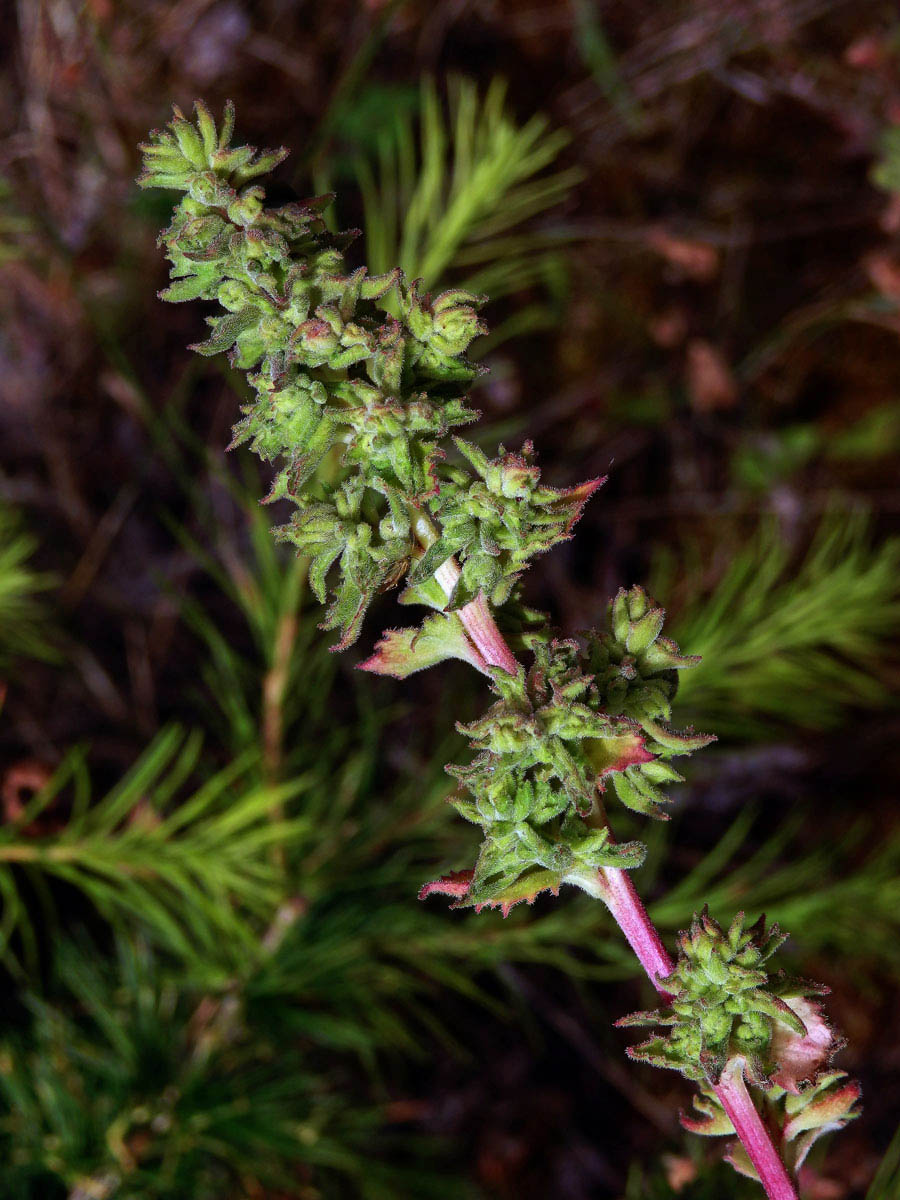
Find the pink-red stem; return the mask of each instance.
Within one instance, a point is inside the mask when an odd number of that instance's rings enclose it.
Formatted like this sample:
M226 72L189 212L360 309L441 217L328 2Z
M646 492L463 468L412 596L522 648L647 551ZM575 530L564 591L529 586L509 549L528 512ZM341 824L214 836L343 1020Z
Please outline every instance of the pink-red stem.
M480 592L477 598L458 610L458 614L466 631L487 665L499 667L513 676L517 673L519 665L497 626L484 593ZM454 558L448 558L434 574L448 598L452 595L461 574L460 569ZM424 518L419 517L420 524Z
M672 972L674 965L647 913L628 871L614 868L603 868L600 872L604 884L602 896L610 911L640 962L651 982L663 999L667 1001L673 998L660 981Z
M747 1090L743 1074L743 1062L737 1061L729 1064L714 1089L765 1189L769 1200L798 1200L798 1193L760 1115Z

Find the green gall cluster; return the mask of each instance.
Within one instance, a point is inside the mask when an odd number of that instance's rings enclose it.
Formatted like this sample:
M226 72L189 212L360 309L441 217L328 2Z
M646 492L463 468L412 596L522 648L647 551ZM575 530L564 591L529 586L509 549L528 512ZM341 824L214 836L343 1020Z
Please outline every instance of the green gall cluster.
M267 208L263 189L252 181L284 159L284 150L256 154L252 147L230 148L234 110L229 106L220 132L203 103L196 104L196 126L177 112L174 120L146 144L140 186L174 188L184 193L161 240L172 266L172 285L160 295L175 302L197 299L216 301L224 312L208 319L210 335L192 348L204 356L227 352L233 366L246 371L255 396L234 431L233 447L246 442L266 461L278 465L269 500L290 499L299 510L280 534L314 559L313 586L322 603L332 599L324 627L340 629L340 647L356 639L365 610L378 592L397 585L420 552L410 516L437 497L442 439L479 415L463 403L464 392L479 372L464 356L471 340L485 330L476 310L482 299L457 289L432 298L405 281L399 269L374 277L344 268L343 251L354 235L329 233L320 213L331 197ZM378 304L392 294L397 317Z
M609 774L617 798L631 810L658 819L666 819L669 798L662 789L665 784L681 782L682 778L668 760L701 749L716 739L712 736L689 729L683 731L671 729L672 703L678 688L678 671L699 665L700 657L682 655L674 642L661 635L666 614L639 585L627 590L621 589L608 608L605 630L587 634L584 670L592 675L605 713L625 719L640 736L649 760L632 762L620 770L608 770L608 747L601 743L588 749L604 781Z
M533 557L568 539L588 500L604 481L601 477L567 489L557 489L541 484L532 444L526 441L520 453L507 453L501 446L498 458L490 459L476 446L456 437L454 444L475 471L475 478L461 469L448 469L435 506L442 534L418 566L415 578L421 578L454 554L463 568L449 602L451 610L465 605L482 592L494 606L502 605L510 599L514 586Z
M452 802L463 817L482 828L484 841L466 893L452 892L460 903L481 905L518 892L527 899L533 879L553 880L553 886L606 867L631 868L641 864L645 851L642 843L615 844L607 830L601 804L609 789L630 809L652 817L665 817L665 785L682 779L668 760L706 745L710 737L674 731L666 724L677 683L677 669L693 666L698 660L681 656L676 645L660 637L663 614L640 588L619 594L610 607L609 628L586 634L583 640L533 641L534 663L514 676L495 671L492 686L498 699L480 719L457 727L468 736L476 756L467 764L447 767L462 786Z
M805 997L821 993L822 989L766 970L767 962L786 939L775 924L767 929L763 916L752 926L745 925L744 914L739 912L726 932L704 910L679 938L679 953L675 969L663 982L672 999L666 1007L653 1012L637 1013L618 1021L618 1025L660 1025L668 1031L628 1050L633 1059L677 1070L692 1080L716 1084L729 1061L742 1060L745 1076L759 1087L768 1088L778 1077L782 1056L790 1059L820 1031L810 1026L821 1019L817 1010ZM822 1046L808 1046L818 1065ZM828 1029L825 1053L834 1041Z
M677 689L677 671L700 664L700 657L682 655L674 642L661 636L666 614L639 585L628 589L621 589L608 607L606 634L592 642L591 668L603 687L609 711L622 714L639 722L671 721L671 703Z
M229 207L239 202L238 190L244 188L254 178L270 171L288 156L285 148L258 152L251 147L230 148L230 143L234 130L235 112L232 102L226 102L221 130L217 130L215 122L206 105L198 100L195 105L196 126L187 120L178 108L174 109L175 116L166 130L151 132L151 142L140 147L143 154L143 171L138 181L141 186L183 190L196 202L206 206Z
M209 336L192 347L203 356L227 353L232 366L246 371L254 395L235 428L232 447L245 443L276 469L268 500L290 500L297 510L279 534L312 560L311 582L318 600L329 605L323 627L340 631L336 650L355 642L371 600L409 576L413 590L456 554L461 568L448 608L456 611L482 594L494 604L503 604L531 558L567 537L599 480L563 491L541 485L531 447L490 460L474 446L456 439L456 447L473 470L447 463L445 444L452 431L478 418L464 398L481 370L465 357L472 340L486 331L477 311L485 298L454 288L432 298L396 269L376 276L345 266L344 251L355 235L330 233L321 215L331 196L270 208L257 178L282 161L286 152L230 146L235 114L229 104L220 131L204 104L197 102L194 124L177 111L167 130L154 132L145 146L141 186L171 188L183 194L161 239L171 266L172 283L160 296L174 303L197 299L218 303L221 313L208 318Z

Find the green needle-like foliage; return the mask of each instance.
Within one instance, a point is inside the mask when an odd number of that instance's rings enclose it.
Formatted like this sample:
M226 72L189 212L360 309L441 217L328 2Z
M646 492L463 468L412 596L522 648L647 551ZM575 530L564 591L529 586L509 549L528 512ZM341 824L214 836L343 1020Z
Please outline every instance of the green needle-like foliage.
M745 907L772 914L804 948L805 953L820 952L845 964L858 980L876 977L900 979L900 830L884 831L874 819L864 816L840 838L827 838L813 849L802 850L791 843L799 823L790 818L764 836L757 850L746 860L735 860L751 836L755 813L750 809L741 814L715 847L685 877L653 905L653 917L666 929L683 928L692 913L705 902L723 914Z
M299 1179L325 1197L441 1196L449 1178L429 1170L434 1150L408 1133L391 1134L380 1107L367 1103L367 1078L401 1053L422 1055L459 1034L441 1015L438 993L450 989L469 1002L461 1011L467 1021L487 997L479 986L487 973L520 961L550 964L572 976L593 974L603 936L591 905L551 911L539 923L513 918L501 929L487 929L474 915L448 925L443 915L408 901L433 859L456 854L460 837L445 800L448 783L436 760L386 791L377 776L386 739L385 714L362 705L347 730L326 722L336 703L334 662L291 592L298 563L272 541L258 508L248 504L249 544L225 545L204 564L248 623L244 648L210 636L216 622L198 606L190 620L207 647L209 692L203 710L227 754L230 738L249 751L240 779L220 797L224 810L260 779L261 702L282 620L294 612L296 633L288 642L287 678L298 681L286 696L284 775L305 780L283 803L297 818L285 834L277 911L250 923L257 936L238 941L224 922L216 944L199 935L171 970L170 930L154 920L154 878L148 873L134 899L147 919L112 901L104 909L118 933L136 925L169 953L150 955L127 937L115 970L97 968L98 950L74 946L66 930L56 937L64 988L33 1001L33 1024L21 1034L7 1035L0 1051L0 1143L8 1152L0 1193L25 1200L70 1195L75 1186L110 1197L151 1200L212 1195L217 1200L245 1200L247 1181L262 1179L293 1195ZM253 860L254 826L235 825L227 836L229 861ZM176 790L169 801L146 780L141 792L156 802L137 809L142 821L192 789ZM152 844L153 867L164 874L174 856L171 846ZM189 894L180 907L190 937L198 923ZM208 773L209 738L192 774ZM225 722L214 719L211 695L221 700ZM226 693L239 685L241 702L233 705Z
M199 759L201 738L171 728L160 734L123 779L101 799L92 799L90 779L81 754L72 752L50 782L27 803L18 817L0 828L0 893L3 899L2 946L15 950L14 934L26 955L35 947L31 893L44 894L51 879L75 889L109 919L135 922L146 927L161 944L186 960L201 959L226 971L243 960L282 897L282 879L272 856L274 848L298 835L303 823L297 819L277 819L279 807L302 783L269 789L246 782L247 761L238 761L185 794Z
M506 87L500 79L493 80L483 98L472 80L455 77L449 86L449 121L445 119L433 80L422 81L420 108L420 144L417 152L413 120L399 112L393 126L379 142L375 169L365 157L358 161L357 174L364 202L367 255L372 272L387 271L399 264L410 278L421 278L426 288L443 283L450 268L463 287L497 297L531 284L545 273L553 260L553 248L538 233L520 230L526 222L563 201L581 174L573 167L546 174L569 139L567 133L549 130L546 119L536 115L520 128L506 111Z
M52 586L53 580L49 575L34 570L28 563L37 546L35 539L24 531L17 513L5 504L0 504L0 671L8 671L15 661L25 658L52 660L59 655L54 646L48 615L38 596Z
M31 997L32 1021L27 1032L8 1037L0 1050L0 1191L11 1200L50 1200L72 1196L150 1200L240 1200L269 1188L294 1196L391 1200L399 1194L440 1197L448 1178L403 1162L412 1144L397 1145L381 1131L383 1115L363 1101L349 1098L340 1078L328 1073L300 1038L282 1042L280 1022L270 1023L271 1010L247 1010L239 988L208 996L168 974L142 944L121 941L113 968L98 964L94 948L63 944L58 954L59 985L55 1004Z
M328 742L340 731L327 719L335 674L335 659L324 652L319 634L303 607L309 601L308 562L287 552L273 540L269 523L255 496L217 470L216 481L230 487L242 518L237 537L217 536L214 553L205 548L182 524L173 523L174 533L215 585L218 596L225 599L247 637L243 641L224 629L219 611L211 611L189 594L176 596L183 618L203 645L201 672L203 687L197 691L197 715L232 757L247 752L257 754L253 764L268 781L304 772L310 765L308 747L321 748L323 761L333 757L312 730L317 729ZM192 506L205 527L216 528L200 488L191 491Z
M742 737L763 735L777 725L822 729L834 726L848 707L879 708L889 700L885 669L897 655L892 645L900 629L900 540L893 539L871 546L865 513L836 511L823 520L799 569L788 571L791 555L774 524L764 524L746 546L737 550L711 594L694 592L684 613L673 623L679 639L700 654L703 665L686 676L678 700L686 711L714 720L720 732Z

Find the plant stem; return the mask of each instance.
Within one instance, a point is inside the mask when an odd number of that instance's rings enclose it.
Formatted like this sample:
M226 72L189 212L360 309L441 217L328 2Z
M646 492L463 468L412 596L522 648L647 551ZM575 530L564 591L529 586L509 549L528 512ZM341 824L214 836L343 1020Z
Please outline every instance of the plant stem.
M458 617L488 666L496 666L513 675L517 673L519 664L499 630L483 592L478 597L458 611ZM420 510L411 510L414 532L421 545L426 549L437 540L438 532L426 514ZM452 595L462 571L452 556L435 571L435 577L448 599Z
M509 674L515 675L519 665L498 628L483 593L479 593L478 597L458 611L461 622L487 664L500 667ZM461 570L452 557L437 570L435 576L449 598L452 593Z
M595 871L573 874L569 879L595 898L603 900L631 946L653 986L666 1002L673 998L659 982L672 972L674 965L648 915L634 884L629 871L615 868L601 868ZM595 829L608 829L610 845L615 842L606 811L599 797L595 797L594 806L584 820Z
M735 1059L728 1063L714 1091L731 1122L766 1191L769 1200L798 1200L798 1194L766 1127L746 1088L743 1072L743 1060Z
M593 897L605 903L645 971L651 983L664 1001L673 999L660 981L670 974L675 966L649 917L627 870L610 868L566 875L565 881L576 885Z
M566 880L579 886L589 894L604 901L660 997L666 1002L674 999L662 982L674 970L674 964L648 914L627 869L601 868L597 871L568 875ZM770 1200L798 1200L796 1190L761 1118L746 1089L741 1062L737 1061L728 1067L714 1090L756 1170ZM458 612L464 626L488 664L498 666L512 674L517 672L519 664L498 628L483 593ZM435 577L449 599L459 577L460 567L451 557L436 571ZM417 513L414 517L414 528L421 543L427 548L438 537L437 532L425 514ZM605 814L599 806L594 816L597 823L607 824Z
M605 902L635 953L653 985L662 998L667 1000L672 997L659 982L674 970L674 963L666 950L656 929L649 917L628 870L601 868L600 872L606 889Z

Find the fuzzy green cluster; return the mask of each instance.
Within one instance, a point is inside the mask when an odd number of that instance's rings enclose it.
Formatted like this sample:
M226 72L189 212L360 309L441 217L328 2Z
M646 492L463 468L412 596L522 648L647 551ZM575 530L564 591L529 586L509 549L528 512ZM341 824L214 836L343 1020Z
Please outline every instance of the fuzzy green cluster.
M682 777L670 764L670 759L702 749L716 739L712 735L671 728L672 703L678 690L679 671L699 665L700 657L680 654L679 648L671 639L661 636L666 613L639 585L620 590L608 608L605 630L587 635L582 669L594 679L594 694L606 715L624 720L639 739L644 758L617 768L608 761L607 746L590 745L586 748L605 782L608 775L618 800L633 811L658 819L667 819L666 804L670 802L661 785L682 782Z
M472 601L481 591L495 607L509 601L515 584L533 556L568 538L585 502L604 481L600 478L570 489L557 489L540 483L540 471L534 464L534 446L527 441L519 454L508 453L501 447L498 457L490 460L478 447L455 436L454 444L476 473L449 467L437 497L436 510L442 533L417 566L412 580L423 580L452 555L456 555L462 567L448 606L452 609Z
M599 743L617 761L640 753L639 741L627 724L600 712L592 679L579 670L580 647L574 641L557 641L536 645L534 666L513 677L496 672L493 687L499 698L482 718L458 727L478 753L469 765L448 767L465 789L453 802L462 816L481 827L485 837L465 903L487 903L518 885L527 895L534 872L546 871L557 887L566 875L579 868L636 867L644 858L644 848L640 844L612 845L606 826L592 827L586 819L592 815L599 776L586 747Z
M673 972L665 978L665 987L674 995L668 1007L647 1013L637 1013L618 1021L619 1025L661 1025L669 1031L629 1050L630 1057L657 1066L676 1069L690 1079L702 1082L717 1082L729 1060L743 1059L745 1076L760 1087L768 1087L779 1064L775 1033L779 1024L801 1039L809 1034L805 1023L787 1000L819 994L822 990L780 974L773 976L766 970L766 963L787 938L774 924L767 929L764 916L749 928L739 912L726 932L704 911L680 937L678 961Z
M773 1135L780 1157L794 1173L800 1169L814 1143L824 1134L842 1129L859 1114L860 1086L843 1072L829 1068L829 1061L842 1044L816 999L829 989L771 970L771 958L787 937L776 926L766 927L764 916L750 927L739 912L726 932L704 911L681 936L677 966L664 982L675 994L667 1008L653 1013L638 1013L619 1021L619 1025L661 1024L668 1032L628 1051L631 1057L659 1066L673 1068L701 1084L690 1114L680 1115L683 1127L703 1136L734 1136L735 1130L716 1085L724 1085L726 1094L735 1077L751 1084L767 1130ZM735 1140L725 1155L739 1173L760 1180L744 1145Z
M463 400L480 370L465 358L470 342L485 329L476 311L483 299L458 289L426 296L397 269L375 277L346 267L343 251L355 234L330 234L320 215L332 197L268 208L257 178L283 160L287 151L230 147L235 113L228 104L220 131L204 104L196 103L196 125L178 112L166 130L154 132L145 147L141 186L171 188L184 193L161 240L172 266L172 285L160 295L171 302L200 299L217 302L225 313L209 318L210 337L192 348L205 356L227 351L232 364L246 371L255 396L235 430L233 446L247 441L264 460L279 464L269 499L290 498L297 510L279 534L312 560L310 582L321 603L331 602L323 627L341 631L337 649L356 641L367 608L378 593L396 586L419 562L418 579L458 552L463 569L448 607L460 607L483 591L496 602L506 599L530 558L567 536L593 486L562 492L539 486L537 468L508 454L490 463L476 447L457 441L457 448L473 467L445 465L442 445L452 430L479 416ZM421 536L422 519L437 535Z
M669 760L709 744L710 736L673 730L668 723L679 670L695 665L698 660L681 655L676 644L661 636L664 614L639 586L619 593L609 607L606 630L588 632L582 640L534 641L534 664L514 677L497 670L491 683L498 700L479 720L459 726L477 754L469 764L447 768L463 786L453 803L462 816L483 829L484 841L466 892L452 892L464 904L510 903L603 867L631 868L641 864L646 850L639 841L620 845L611 840L600 802L609 787L630 810L663 819L669 798L662 788L682 779Z

